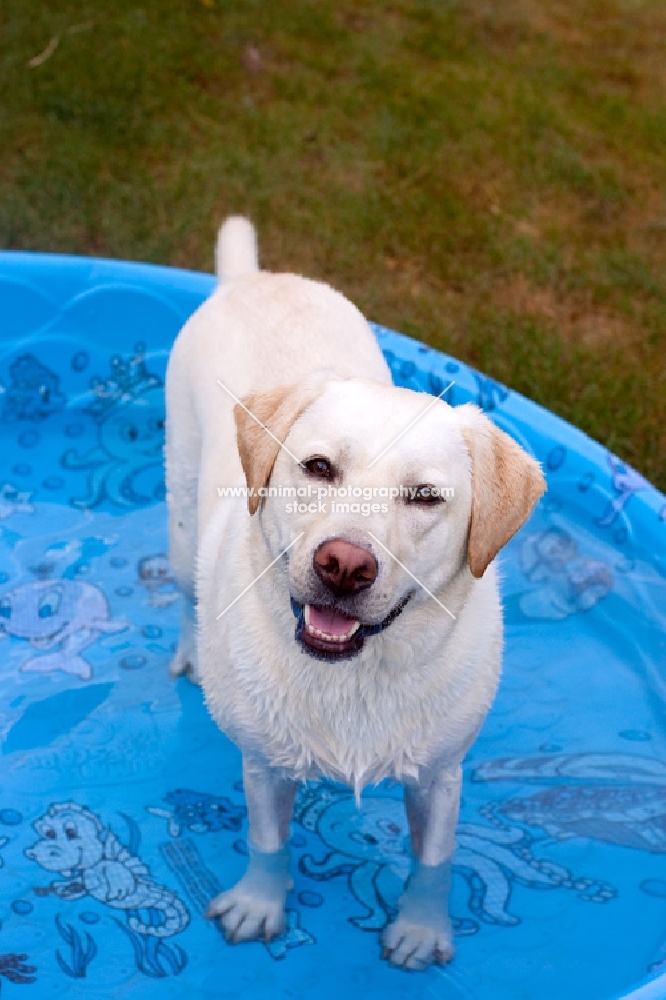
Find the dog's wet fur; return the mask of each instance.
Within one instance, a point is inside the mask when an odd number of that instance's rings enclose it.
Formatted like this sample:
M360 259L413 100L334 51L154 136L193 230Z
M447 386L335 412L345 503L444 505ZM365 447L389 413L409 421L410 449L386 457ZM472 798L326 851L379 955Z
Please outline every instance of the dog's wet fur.
M328 286L289 274L260 272L253 228L238 216L224 223L218 239L218 288L180 331L167 370L167 475L171 566L184 595L183 627L171 673L184 673L202 684L208 708L220 727L241 748L251 850L248 871L238 884L212 901L209 913L234 941L270 937L284 928L284 902L291 883L285 858L292 807L298 782L323 776L352 785L358 800L363 786L390 777L404 782L414 869L395 919L382 934L383 956L394 965L415 970L453 957L452 933L447 911L448 873L459 806L461 764L492 703L500 673L502 626L495 557L529 515L545 486L539 465L473 405L453 408L440 399L423 415L430 397L392 385L389 371L366 320L351 303ZM258 497L258 489L274 483L297 489L309 482L308 462L316 475L335 470L336 484L381 487L432 485L454 490L451 498L436 504L391 499L386 513L287 513L284 497ZM319 628L321 650L303 641L304 607L321 620L331 606L358 624L358 641L347 649ZM326 540L342 540L332 563L312 561ZM248 501L218 495L217 487L247 486L256 491Z

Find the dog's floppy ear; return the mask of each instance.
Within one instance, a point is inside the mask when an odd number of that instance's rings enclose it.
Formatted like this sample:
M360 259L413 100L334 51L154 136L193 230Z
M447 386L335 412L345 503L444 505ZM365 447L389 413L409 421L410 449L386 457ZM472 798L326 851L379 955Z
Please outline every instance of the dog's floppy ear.
M462 434L471 458L472 484L472 509L468 548L468 564L474 577L480 578L491 561L528 518L534 506L547 487L540 466L509 435L502 431L475 406L467 404L457 410L463 419Z
M296 386L280 386L264 392L251 393L242 399L234 408L238 449L247 485L254 493L248 497L249 512L252 516L258 509L261 498L257 491L267 485L281 446L295 422L303 412L323 391L324 381L320 378L308 380Z

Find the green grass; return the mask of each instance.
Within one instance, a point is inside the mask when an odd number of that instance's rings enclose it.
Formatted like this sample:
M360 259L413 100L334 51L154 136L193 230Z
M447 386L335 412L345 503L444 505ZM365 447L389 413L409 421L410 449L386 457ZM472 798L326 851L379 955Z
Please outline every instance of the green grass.
M138 259L210 270L215 229L226 212L247 212L259 226L263 265L323 278L343 290L372 318L455 354L576 423L666 490L666 6L662 0L342 0L161 0L101 2L0 0L0 247ZM39 66L28 65L57 36L59 45Z

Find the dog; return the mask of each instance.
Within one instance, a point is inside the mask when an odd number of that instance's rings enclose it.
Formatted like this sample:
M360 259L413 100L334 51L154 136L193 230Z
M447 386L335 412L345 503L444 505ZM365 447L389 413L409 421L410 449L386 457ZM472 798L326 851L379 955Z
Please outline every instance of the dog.
M241 749L249 825L247 871L237 884L211 901L207 917L219 919L229 942L272 938L285 928L285 899L292 886L287 843L298 783L324 776L353 786L358 804L363 787L390 778L403 782L413 866L395 918L382 933L382 954L393 966L414 970L449 961L455 953L447 905L460 797L461 765L493 701L500 675L502 623L495 557L528 517L546 485L539 465L471 403L458 407L394 385L368 323L354 305L327 285L293 275L259 271L255 230L246 218L229 217L220 229L216 251L219 286L183 327L172 348L166 378L166 452L170 561L184 598L181 635L171 670L174 676L185 673L202 685L208 709L221 729Z

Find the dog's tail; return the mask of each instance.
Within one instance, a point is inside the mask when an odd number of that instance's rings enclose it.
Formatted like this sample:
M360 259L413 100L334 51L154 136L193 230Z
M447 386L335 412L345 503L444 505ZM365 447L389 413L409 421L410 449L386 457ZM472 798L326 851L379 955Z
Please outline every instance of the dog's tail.
M220 228L217 239L216 250L216 271L220 284L227 284L239 277L259 270L257 240L255 229L249 220L241 216L230 216L224 222Z

